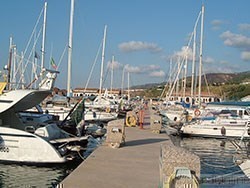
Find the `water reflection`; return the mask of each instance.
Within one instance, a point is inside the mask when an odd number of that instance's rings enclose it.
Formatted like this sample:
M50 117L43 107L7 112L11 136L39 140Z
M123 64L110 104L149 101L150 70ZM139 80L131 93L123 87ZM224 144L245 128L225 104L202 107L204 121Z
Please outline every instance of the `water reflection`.
M244 174L240 169L234 162L234 158L236 149L230 141L218 139L193 138L184 138L182 139L178 137L171 137L175 145L180 146L194 153L200 157L201 163L201 178L203 182L201 187L249 187L250 180L248 180Z
M33 188L55 188L57 184L58 184L76 168L83 160L79 160L70 163L64 164L52 165L38 166L32 165L10 164L0 164L0 188L10 187ZM95 139L90 136L86 150L83 154L86 159L102 142L104 138L99 138Z
M69 170L66 165L63 165L51 167L44 167L32 166L13 164L0 164L0 187L39 187L43 188L54 187L58 183L68 174Z

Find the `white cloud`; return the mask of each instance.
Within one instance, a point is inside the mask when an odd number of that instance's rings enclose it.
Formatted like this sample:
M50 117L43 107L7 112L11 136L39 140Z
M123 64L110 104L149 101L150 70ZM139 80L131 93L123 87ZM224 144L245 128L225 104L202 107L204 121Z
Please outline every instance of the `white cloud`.
M245 61L250 61L250 52L248 51L243 51L241 54L241 59Z
M108 69L112 69L112 65L113 64L113 69L116 70L116 69L120 69L124 66L122 64L117 61L113 61L113 62L112 64L112 62L112 61L109 61L108 62L107 67Z
M225 45L237 48L248 49L250 49L250 38L247 37L243 35L239 34L235 34L229 31L227 31L223 33L219 36L224 40L224 43Z
M222 20L216 19L212 21L211 20L212 30L217 30L221 29L221 25L222 27L226 22Z
M151 73L157 71L161 70L159 69L161 68L157 65L149 65L139 66L141 67L137 66L132 66L127 64L126 66L125 64L125 69L127 72L139 74L146 74Z
M250 31L250 24L245 23L243 24L239 24L238 27L240 31Z
M154 71L149 74L150 77L165 77L165 73L161 70L159 71Z
M223 24L224 22L224 21L217 19L213 20L212 19L211 24L214 26L219 26Z
M157 70L159 70L161 68L157 65L145 65L147 66L142 66L141 68L142 72L147 72Z
M125 71L132 73L141 73L141 71L140 67L136 66L132 66L127 64L126 66L125 64Z
M236 34L229 31L227 31L223 33L219 36L224 40L224 44L228 46L235 47L233 48L238 48L241 52L241 59L244 61L249 61L250 59L250 38L241 34ZM250 27L250 24L246 25L246 24L240 26L245 28Z
M215 62L215 60L211 57L204 57L203 60L204 63L210 64Z
M180 58L182 59L186 57L187 55L188 60L192 60L193 52L192 53L192 48L188 48L187 46L183 46L181 49L181 51L178 51L173 54L172 57L173 58L177 60Z
M218 64L212 64L214 65L205 66L204 72L205 71L207 73L232 73L236 71L234 70L238 68L237 67L230 65L226 64L228 65L225 64L221 66L216 65Z
M225 65L229 64L229 62L225 60L221 60L220 62L219 60L219 63Z
M149 50L151 52L160 52L162 50L158 45L154 43L150 43L139 41L131 41L129 42L125 42L118 45L119 49L123 52L131 52L136 51Z

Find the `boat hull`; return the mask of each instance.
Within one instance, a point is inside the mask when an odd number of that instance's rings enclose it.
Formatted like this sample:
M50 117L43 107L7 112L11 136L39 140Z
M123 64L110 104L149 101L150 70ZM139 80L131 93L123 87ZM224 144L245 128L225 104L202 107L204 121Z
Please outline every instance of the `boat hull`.
M4 127L0 127L0 161L10 162L11 161L23 163L37 163L41 164L46 163L63 163L68 162L66 158L60 155L60 154L56 148L48 142L37 135L20 130Z
M250 139L250 137L248 134L248 130L245 129L245 126L232 126L210 125L184 125L181 129L181 135L184 136L204 137L211 138L241 138L243 135L245 139ZM223 129L225 130L225 134L223 134Z

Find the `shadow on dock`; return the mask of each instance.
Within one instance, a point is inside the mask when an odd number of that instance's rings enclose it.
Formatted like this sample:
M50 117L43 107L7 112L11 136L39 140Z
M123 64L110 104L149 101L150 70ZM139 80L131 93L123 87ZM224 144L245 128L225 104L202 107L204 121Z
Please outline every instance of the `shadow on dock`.
M164 139L150 138L152 139L148 138L150 139L146 139L136 140L126 141L125 145L126 147L133 146L143 145L152 144L159 142L163 142L167 140L168 139Z

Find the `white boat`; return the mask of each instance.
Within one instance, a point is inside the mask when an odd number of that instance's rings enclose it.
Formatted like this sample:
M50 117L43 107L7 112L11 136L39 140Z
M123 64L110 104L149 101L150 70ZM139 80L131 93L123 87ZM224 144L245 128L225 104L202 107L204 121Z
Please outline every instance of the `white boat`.
M160 115L161 115L168 118L171 121L180 122L182 118L183 114L184 108L180 108L176 107L177 108L165 109L160 111Z
M54 106L47 106L49 107L44 107L43 110L44 113L56 116L58 116L58 120L62 121L65 120L65 119L71 111L72 109L72 107L68 107Z
M107 131L103 124L99 125L95 123L94 124L90 123L86 125L85 126L85 133L86 135L90 135L94 137L94 138L101 137L105 135Z
M41 102L51 92L47 90L14 90L0 95L0 146L1 150L0 155L0 161L10 162L33 163L63 163L71 160L78 155L76 150L80 148L80 145L74 146L75 143L87 144L88 137L70 137L70 135L62 130L54 123L40 124L36 124L34 119L34 124L26 124L23 122L19 112L24 111Z
M181 108L177 106L172 106L171 108L163 110L160 111L160 115L161 115L168 118L171 122L177 122L175 123L182 122L186 121L186 115L188 115L192 117L195 117L194 110L195 109L190 108L184 109L186 108Z
M73 137L58 127L53 121L53 120L49 114L37 113L26 111L41 103L51 92L51 88L53 87L57 72L51 73L50 71L43 80L39 86L39 89L24 89L7 91L0 95L0 146L1 150L0 155L0 161L9 162L34 163L63 163L71 160L79 156L78 152L82 149L81 146L86 145L89 137Z
M221 113L212 117L206 117L194 119L190 122L186 122L181 128L181 134L183 135L196 136L207 137L224 138L229 137L240 138L243 136L246 138L250 138L250 137L247 132L248 127L247 125L248 119L245 119L238 116L229 111L222 111Z
M207 104L205 108L205 109L219 112L219 111L224 110L229 110L233 112L239 116L243 118L250 118L250 116L247 111L249 108L250 110L250 102L244 101L224 101L222 102L212 102Z
M118 113L114 112L100 111L99 111L95 109L92 110L88 109L84 111L84 117L85 121L100 121L105 122L116 119L118 117Z
M85 105L87 108L104 109L108 109L112 111L117 111L118 107L118 103L115 102L103 96L98 95L98 97L97 95L93 101L89 100L87 100L85 101Z

